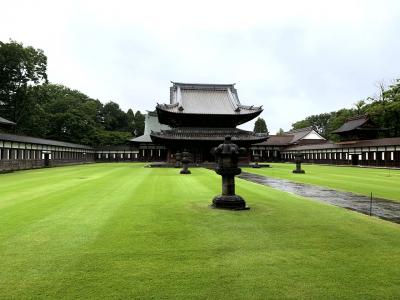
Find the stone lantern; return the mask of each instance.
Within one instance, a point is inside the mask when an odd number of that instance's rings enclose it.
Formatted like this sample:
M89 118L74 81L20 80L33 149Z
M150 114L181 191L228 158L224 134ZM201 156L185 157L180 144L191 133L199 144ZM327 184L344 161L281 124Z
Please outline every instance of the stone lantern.
M188 164L192 161L191 154L185 150L182 153L182 158L181 160L182 164L182 168L180 172L180 174L191 174L191 172L192 171L188 170Z
M300 153L296 153L295 156L296 169L292 171L294 172L292 173L303 174L305 173L305 171L301 169L301 166L302 160L304 156L304 154Z
M240 196L235 194L235 184L234 177L242 172L238 165L238 158L244 155L247 149L239 148L236 144L232 143L230 136L226 136L224 141L225 142L212 150L212 151L215 156L217 164L216 173L222 176L222 194L214 197L211 205L215 208L229 209L234 210L242 210L249 209L246 205L245 200Z
M254 163L252 166L254 168L258 168L262 167L257 163L260 161L260 155L258 153L254 153L253 155Z
M175 163L174 167L177 168L181 167L182 153L178 152L175 155Z

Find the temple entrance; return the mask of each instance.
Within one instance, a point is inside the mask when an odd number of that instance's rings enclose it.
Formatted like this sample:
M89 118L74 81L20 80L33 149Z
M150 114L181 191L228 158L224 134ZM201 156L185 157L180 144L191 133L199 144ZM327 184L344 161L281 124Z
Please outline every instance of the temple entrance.
M358 154L352 154L351 157L351 161L352 165L358 165L359 163Z
M50 154L48 153L44 153L44 165L45 167L49 167L50 165Z
M203 162L213 162L215 161L215 157L211 154L211 148L209 149L205 149L203 152Z
M210 162L214 162L215 160L214 156L210 153L211 149L211 146L210 149L206 148L196 148L188 149L188 151L192 154L193 162L196 163Z

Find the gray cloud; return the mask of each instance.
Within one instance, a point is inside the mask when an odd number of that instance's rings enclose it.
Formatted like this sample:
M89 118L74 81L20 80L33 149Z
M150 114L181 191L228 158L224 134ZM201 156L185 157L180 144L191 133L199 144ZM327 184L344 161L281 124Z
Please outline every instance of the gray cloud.
M273 134L281 127L288 130L292 123L309 115L349 107L358 100L374 94L376 90L375 83L382 80L390 80L399 76L399 63L400 43L398 37L400 6L396 1L278 1L207 1L200 2L180 1L114 1L111 5L110 1L15 1L2 4L3 17L0 21L0 39L4 41L11 38L42 49L47 53L50 80L79 90L104 102L111 100L118 102L125 110L129 108L144 110L152 110L156 102L168 102L170 81L225 83L236 82L241 101L246 104L263 105L265 109L263 116ZM252 129L252 122L243 126Z

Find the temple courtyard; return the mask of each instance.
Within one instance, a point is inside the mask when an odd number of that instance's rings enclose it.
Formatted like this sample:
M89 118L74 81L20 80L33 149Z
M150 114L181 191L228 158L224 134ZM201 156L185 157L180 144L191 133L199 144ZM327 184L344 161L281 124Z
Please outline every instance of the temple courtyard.
M236 192L244 198L251 209L244 211L215 210L209 207L213 197L221 192L221 178L213 171L202 168L191 168L192 175L180 175L177 168L146 168L140 163L93 164L22 171L0 175L0 298L85 298L222 299L310 298L319 299L400 299L400 228L398 224L240 179L236 179ZM308 183L368 196L371 192L378 197L400 202L400 170L375 169L303 165L307 174L291 174L294 164L272 164L271 168L252 169L247 167L244 171L294 181Z

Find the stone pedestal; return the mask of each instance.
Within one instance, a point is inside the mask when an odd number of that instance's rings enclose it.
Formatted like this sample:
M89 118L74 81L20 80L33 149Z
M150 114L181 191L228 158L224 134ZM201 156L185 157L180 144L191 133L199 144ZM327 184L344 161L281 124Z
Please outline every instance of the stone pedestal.
M259 154L255 154L253 155L254 161L254 165L253 163L252 168L261 168L261 166L257 163L260 161L260 157Z
M245 200L240 196L235 194L235 182L234 177L242 172L238 165L238 157L245 152L245 149L239 149L237 145L232 143L230 137L226 137L224 143L213 149L213 152L217 160L218 165L214 172L222 176L222 194L214 197L212 201L212 207L216 208L236 210L244 210L249 209L246 205Z
M182 153L182 161L181 159L182 164L182 168L180 172L180 174L191 174L191 172L188 168L188 165L191 161L191 156L189 152L185 151L183 152Z
M292 171L293 173L300 174L304 174L305 172L306 171L302 170L301 166L303 155L304 154L299 153L295 155L295 157L296 169Z
M176 168L180 168L181 167L182 153L178 152L175 155L175 163L174 167Z
M241 196L237 195L218 195L213 198L213 202L212 206L215 208L227 209L236 210L247 210L251 208L247 207L246 208L246 203L245 201Z

